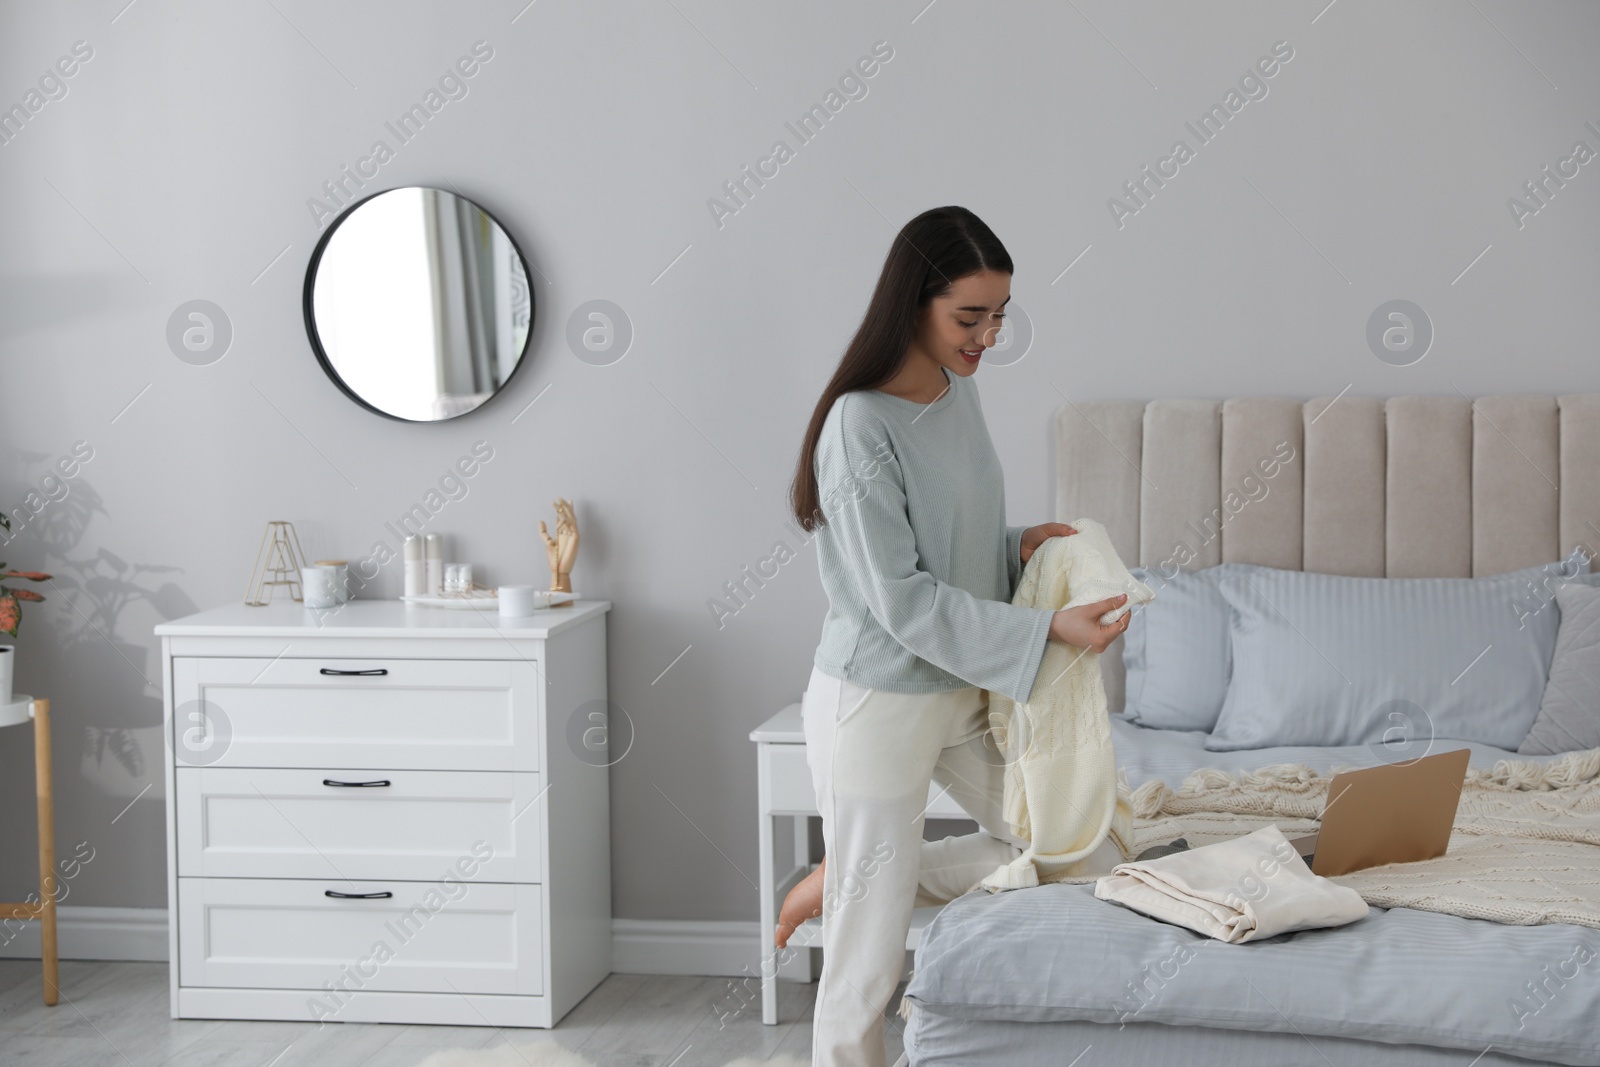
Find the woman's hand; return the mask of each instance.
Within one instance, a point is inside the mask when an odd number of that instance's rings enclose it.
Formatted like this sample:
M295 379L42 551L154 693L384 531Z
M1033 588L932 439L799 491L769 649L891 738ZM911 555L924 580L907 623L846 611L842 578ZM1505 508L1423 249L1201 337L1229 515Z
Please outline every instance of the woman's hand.
M1050 625L1049 638L1099 654L1127 629L1132 614L1131 609L1108 626L1098 621L1100 616L1124 603L1127 594L1121 594L1098 602L1055 611Z
M1078 532L1074 527L1064 523L1047 523L1027 528L1021 537L1020 558L1022 563L1026 564L1035 550L1049 537L1074 535Z

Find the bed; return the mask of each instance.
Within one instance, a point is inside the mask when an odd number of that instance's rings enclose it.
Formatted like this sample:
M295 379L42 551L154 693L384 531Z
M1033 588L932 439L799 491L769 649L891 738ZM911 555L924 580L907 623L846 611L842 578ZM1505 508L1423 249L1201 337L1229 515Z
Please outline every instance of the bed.
M906 1058L911 1065L1082 1064L1089 1067L1175 1062L1197 1065L1382 1064L1523 1067L1530 1063L1600 1064L1600 928L1563 922L1514 925L1413 907L1376 908L1349 926L1285 934L1250 945L1226 945L1095 898L1092 884L1055 884L1008 894L970 893L946 906L923 935L903 1004ZM1369 578L1487 577L1534 567L1600 543L1600 393L1568 396L1259 398L1067 404L1056 421L1057 519L1094 516L1105 524L1123 560L1194 571L1228 563ZM1125 719L1125 667L1115 645L1101 660L1119 765L1131 787L1159 781L1175 789L1202 767L1244 772L1286 763L1327 771L1394 760L1377 744L1211 748L1217 738L1205 730L1155 729ZM1574 756L1517 754L1514 745L1449 740L1481 771L1508 759L1566 769ZM1265 477L1259 457L1289 456Z

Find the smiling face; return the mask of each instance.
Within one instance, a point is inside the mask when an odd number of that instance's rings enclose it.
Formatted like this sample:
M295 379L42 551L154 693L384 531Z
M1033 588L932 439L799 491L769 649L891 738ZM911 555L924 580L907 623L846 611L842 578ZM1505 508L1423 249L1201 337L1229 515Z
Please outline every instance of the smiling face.
M1010 297L1011 274L985 270L955 280L948 291L932 300L923 311L912 347L913 353L929 359L958 375L965 376L975 373L985 349L993 346L1004 319L1004 308Z

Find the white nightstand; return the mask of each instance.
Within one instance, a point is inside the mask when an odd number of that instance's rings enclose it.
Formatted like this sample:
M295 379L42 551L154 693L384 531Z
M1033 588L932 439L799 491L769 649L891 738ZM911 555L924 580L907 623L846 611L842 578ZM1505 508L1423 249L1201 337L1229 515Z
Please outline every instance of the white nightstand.
M605 618L610 602L584 601L513 620L482 612L356 600L333 612L314 612L292 602L226 607L161 624L165 702L171 1012L174 1018L275 1019L550 1027L611 972L611 949Z
M800 702L787 706L748 735L757 744L761 912L760 916L762 1007L763 1023L777 1024L777 980L780 975L803 981L812 980L808 952L801 952L790 962L778 965L774 940L778 910L786 893L815 866L808 859L808 821L819 814L805 747ZM969 814L937 787L930 785L927 818L970 819ZM794 820L794 855L780 871L773 832L780 817ZM820 944L820 923L814 920L803 923L790 939L790 946L799 947ZM906 947L914 950L924 928L939 908L915 909Z

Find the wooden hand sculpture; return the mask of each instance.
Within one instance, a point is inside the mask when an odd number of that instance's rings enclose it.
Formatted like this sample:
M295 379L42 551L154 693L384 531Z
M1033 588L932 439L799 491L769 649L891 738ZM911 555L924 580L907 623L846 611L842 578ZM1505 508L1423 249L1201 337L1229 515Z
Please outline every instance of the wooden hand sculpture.
M552 574L551 592L571 592L570 573L574 564L579 543L579 532L571 502L559 497L554 503L557 513L556 537L552 538L548 532L544 521L540 520L539 529L546 546L548 559Z

